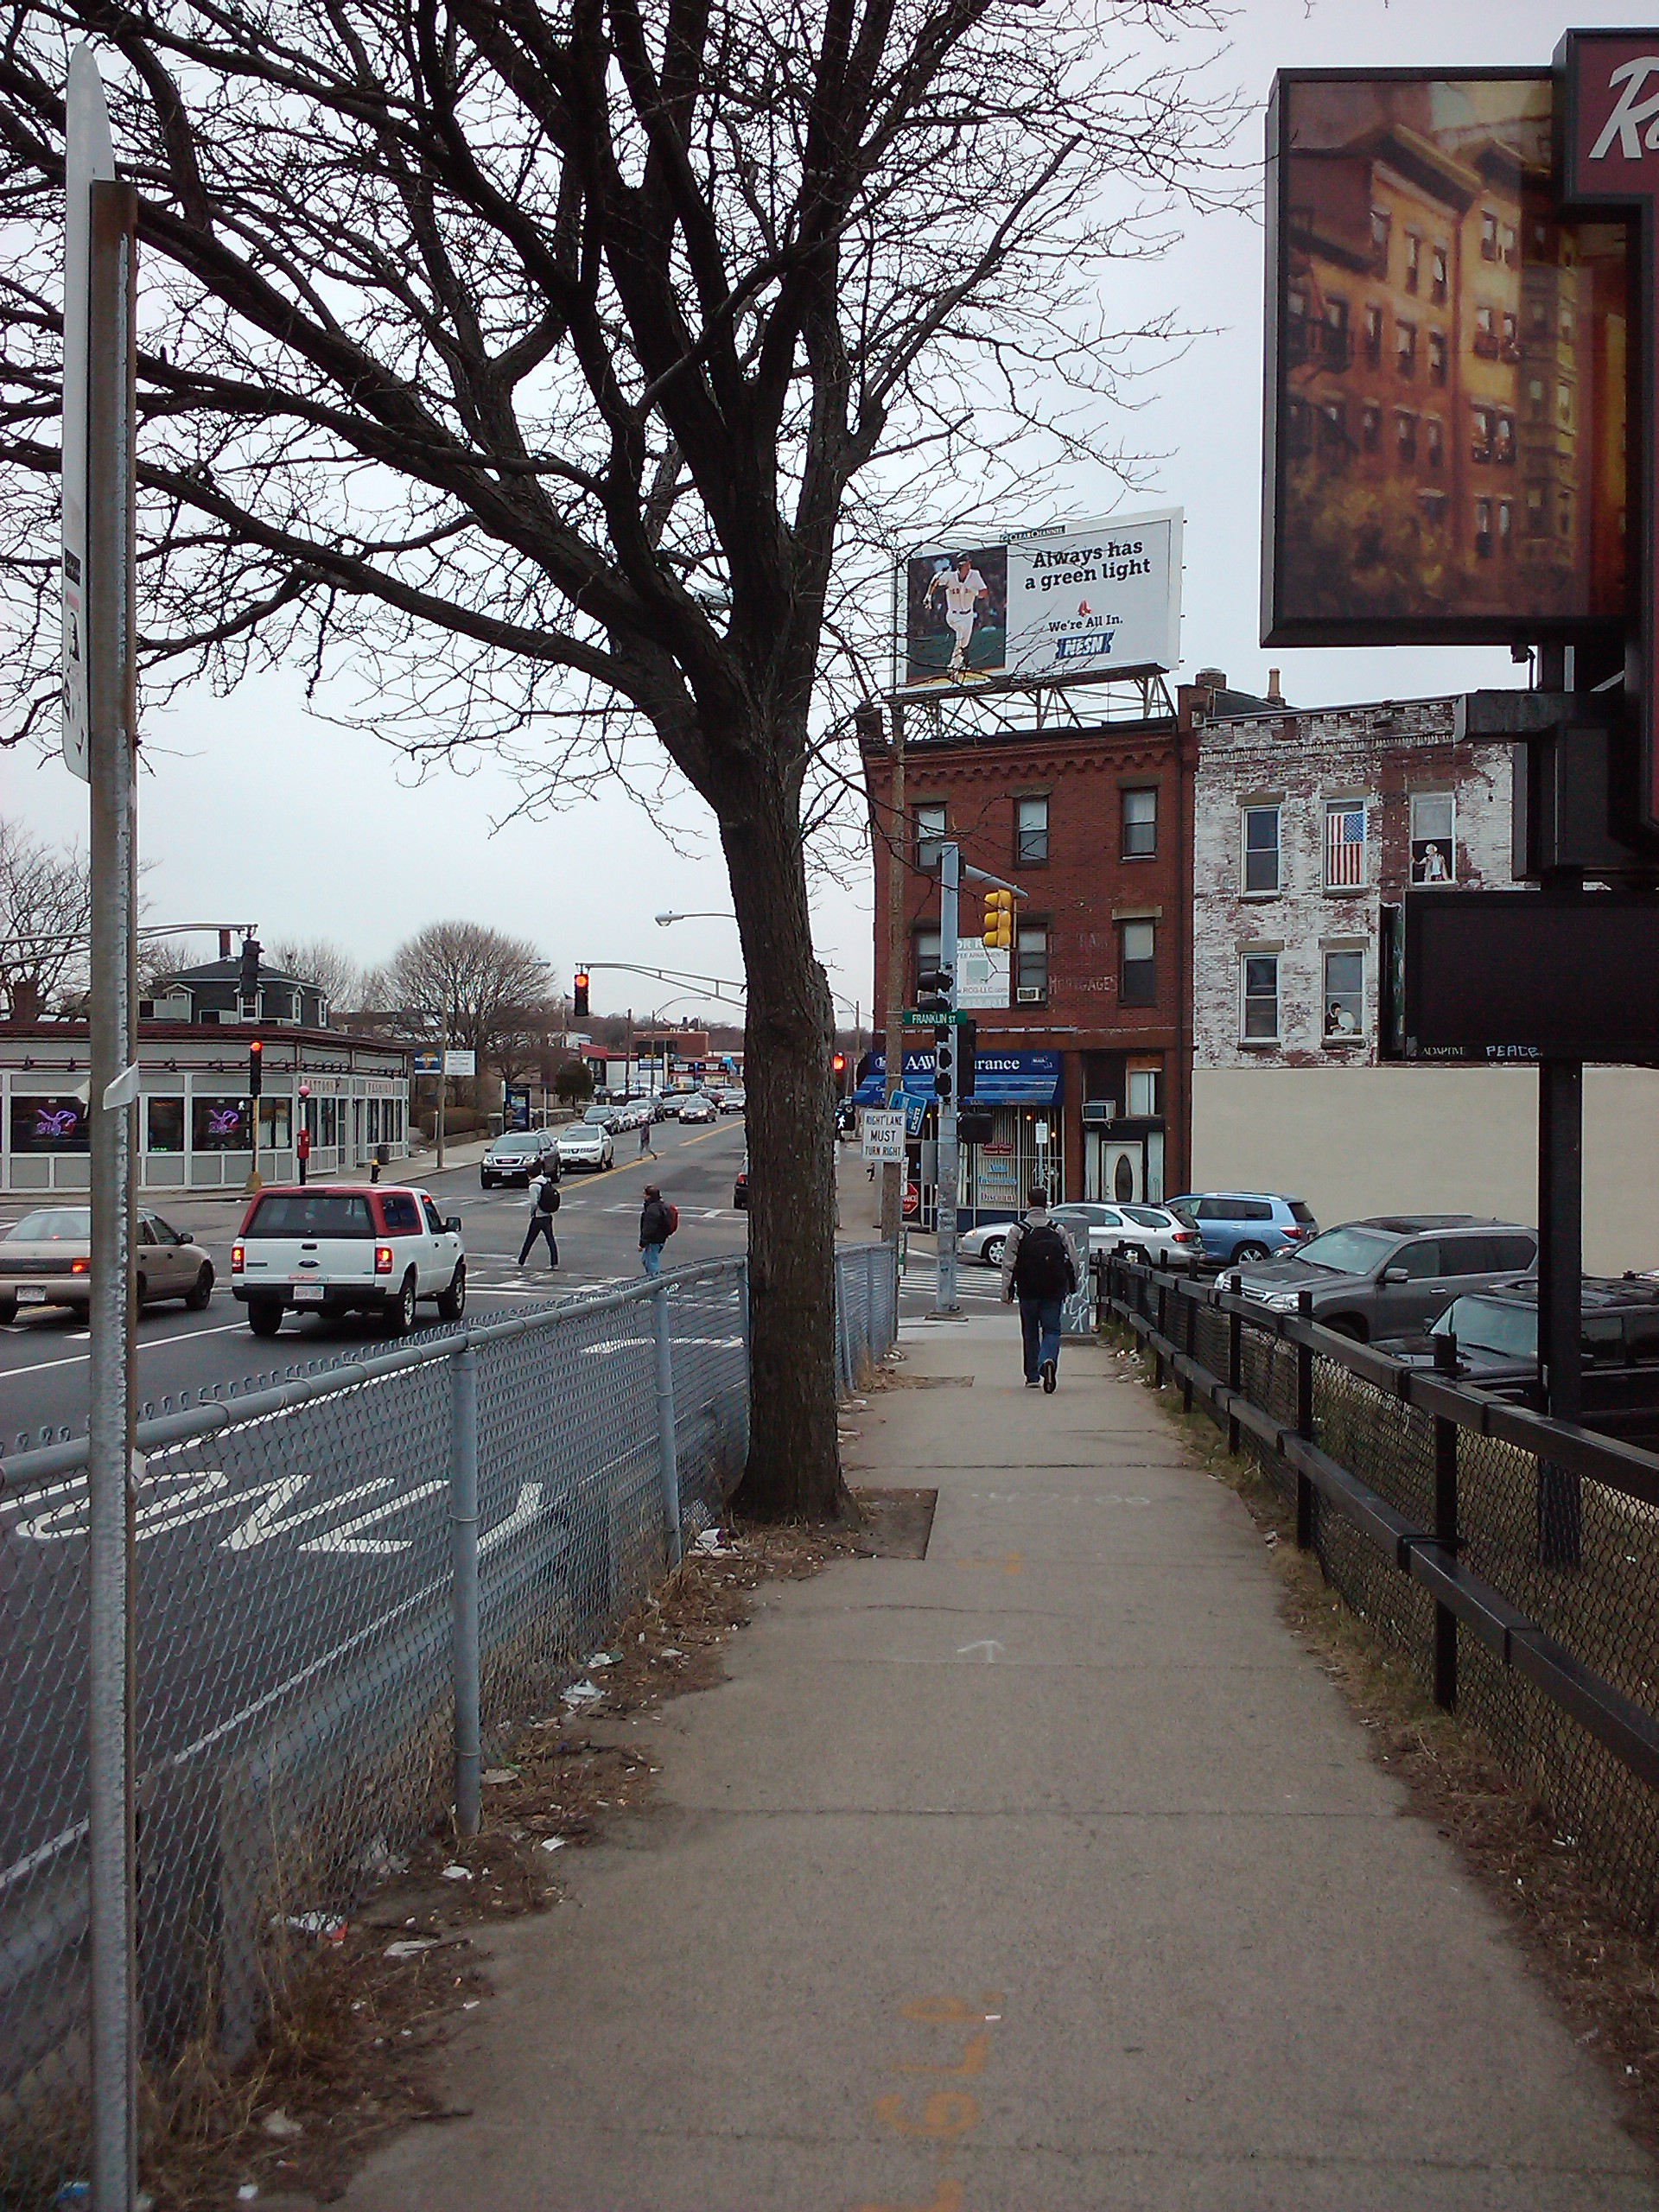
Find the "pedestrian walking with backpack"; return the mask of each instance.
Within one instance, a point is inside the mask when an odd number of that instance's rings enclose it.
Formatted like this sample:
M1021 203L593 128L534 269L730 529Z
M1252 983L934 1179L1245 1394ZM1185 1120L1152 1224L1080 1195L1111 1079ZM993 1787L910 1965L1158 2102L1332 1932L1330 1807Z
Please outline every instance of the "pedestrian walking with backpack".
M1050 1216L1046 1188L1035 1185L1029 1190L1027 1212L1009 1231L1003 1246L1000 1287L1004 1302L1018 1300L1021 1324L1026 1388L1052 1393L1057 1386L1062 1311L1065 1300L1085 1279L1077 1249L1065 1227Z
M518 1263L521 1268L538 1237L545 1236L549 1255L548 1265L551 1269L559 1267L559 1256L554 1229L554 1218L562 1203L557 1182L550 1173L545 1173L532 1183L531 1213Z
M644 1274L653 1277L660 1273L664 1246L669 1237L677 1231L679 1223L678 1207L664 1200L658 1185L646 1185L639 1228L639 1243Z

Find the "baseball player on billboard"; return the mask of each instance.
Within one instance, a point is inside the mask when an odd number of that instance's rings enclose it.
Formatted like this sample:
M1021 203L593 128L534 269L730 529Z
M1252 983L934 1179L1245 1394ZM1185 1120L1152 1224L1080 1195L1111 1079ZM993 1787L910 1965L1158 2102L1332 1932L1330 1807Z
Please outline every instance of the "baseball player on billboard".
M988 602L989 588L968 553L959 554L953 567L948 566L935 573L924 596L925 607L937 591L943 595L946 624L956 640L947 673L957 677L967 673L967 654L973 635L977 609L982 602Z

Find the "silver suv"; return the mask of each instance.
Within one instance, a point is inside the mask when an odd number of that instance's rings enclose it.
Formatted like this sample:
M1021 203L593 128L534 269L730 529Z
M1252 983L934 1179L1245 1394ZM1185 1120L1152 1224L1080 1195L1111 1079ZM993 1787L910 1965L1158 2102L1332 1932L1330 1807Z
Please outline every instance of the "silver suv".
M1361 1341L1420 1334L1452 1299L1529 1270L1535 1263L1538 1237L1531 1228L1465 1215L1371 1217L1314 1236L1292 1255L1239 1269L1243 1294L1274 1312L1295 1312L1301 1292L1312 1293L1313 1319L1328 1327Z

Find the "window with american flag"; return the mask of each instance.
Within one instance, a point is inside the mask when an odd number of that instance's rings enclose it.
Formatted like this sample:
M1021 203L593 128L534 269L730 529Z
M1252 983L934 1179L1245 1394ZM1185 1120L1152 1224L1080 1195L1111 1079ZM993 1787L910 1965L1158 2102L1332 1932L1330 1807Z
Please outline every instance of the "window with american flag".
M1362 800L1327 801L1325 810L1325 885L1329 890L1362 887L1367 880L1366 851L1367 811Z

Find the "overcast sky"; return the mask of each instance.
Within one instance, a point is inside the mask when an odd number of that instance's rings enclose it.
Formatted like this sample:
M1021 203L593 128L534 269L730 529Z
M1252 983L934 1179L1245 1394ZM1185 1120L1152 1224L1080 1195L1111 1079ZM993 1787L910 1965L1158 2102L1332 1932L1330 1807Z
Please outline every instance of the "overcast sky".
M308 717L298 677L250 680L228 701L200 693L147 722L140 823L149 919L256 921L264 938L329 936L365 962L378 961L426 920L472 918L535 939L565 983L574 965L611 960L735 976L735 928L721 920L654 926L658 911L726 908L723 863L693 799L680 807L677 842L696 841L692 856L671 849L646 816L620 794L585 799L564 813L493 830L514 807L516 788L485 760L421 780L389 749ZM1140 411L1116 433L1153 461L1147 488L1130 500L1103 471L1059 511L1010 518L1014 525L1176 501L1186 510L1183 673L1217 664L1239 689L1264 690L1269 657L1257 645L1262 387L1262 234L1255 211L1193 219L1161 263L1109 273L1106 311L1124 327L1172 305L1191 326L1214 330L1139 389ZM1209 75L1263 102L1277 67L1546 64L1572 11L1541 0L1241 0L1228 54ZM1516 680L1507 652L1274 650L1287 696L1300 705L1411 696ZM0 810L49 838L86 841L86 791L54 760L41 762L0 753ZM862 880L819 889L814 926L833 986L869 1014L871 956L869 886ZM646 978L594 976L594 1007L691 1012L699 1005ZM1650 20L1654 0L1602 0L1586 19L1615 26ZM1240 158L1259 159L1262 124L1253 117L1237 141Z

